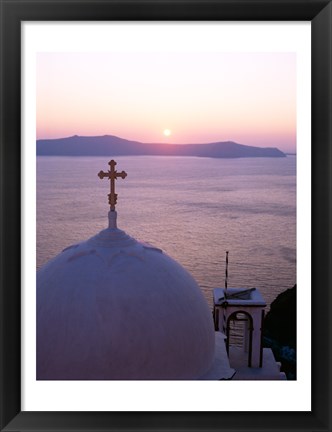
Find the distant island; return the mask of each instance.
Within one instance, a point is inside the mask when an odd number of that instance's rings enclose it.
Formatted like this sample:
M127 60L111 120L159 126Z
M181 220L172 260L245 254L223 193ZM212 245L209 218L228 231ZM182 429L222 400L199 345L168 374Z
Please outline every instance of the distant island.
M153 143L143 143L136 141L131 141L111 135L97 136L93 137L87 136L76 136L58 139L47 139L37 140L37 156L128 156L145 155L168 156L191 156L217 158L237 158L260 157L286 157L285 153L276 148L264 148L239 144L231 141L202 144L175 144Z

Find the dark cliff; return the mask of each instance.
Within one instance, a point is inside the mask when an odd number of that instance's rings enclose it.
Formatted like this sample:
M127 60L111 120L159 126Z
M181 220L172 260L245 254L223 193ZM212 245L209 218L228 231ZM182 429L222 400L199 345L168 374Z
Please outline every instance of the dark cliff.
M264 346L272 348L274 354L277 361L280 361L282 365L281 370L285 372L288 379L296 379L296 284L294 287L287 290L278 295L276 299L271 304L270 310L265 317L263 331L264 339L263 337Z

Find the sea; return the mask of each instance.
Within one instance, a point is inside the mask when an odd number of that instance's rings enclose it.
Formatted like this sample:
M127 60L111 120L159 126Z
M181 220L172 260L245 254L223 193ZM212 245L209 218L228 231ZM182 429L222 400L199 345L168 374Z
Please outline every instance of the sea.
M147 242L159 248L176 260L194 276L211 308L214 287L225 287L226 254L228 250L228 287L241 288L258 288L269 306L278 294L296 284L296 156L289 155L285 158L252 158L226 159L191 157L142 156L126 156L116 157L118 171L127 171L126 179L116 179L118 227L136 239ZM101 180L97 175L100 170L107 171L110 157L73 157L37 156L37 269L68 246L87 239L108 226L108 206L109 181L105 179Z

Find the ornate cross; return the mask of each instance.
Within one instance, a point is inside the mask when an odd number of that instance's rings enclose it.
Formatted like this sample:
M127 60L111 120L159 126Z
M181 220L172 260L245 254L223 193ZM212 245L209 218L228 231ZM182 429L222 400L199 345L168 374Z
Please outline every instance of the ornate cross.
M108 163L111 169L107 172L100 171L98 174L99 178L102 179L106 177L110 180L110 194L108 194L109 199L109 203L111 211L115 211L115 206L117 202L117 195L115 192L115 181L119 176L123 179L127 176L127 172L123 171L119 174L115 169L115 167L117 163L113 160L112 160Z

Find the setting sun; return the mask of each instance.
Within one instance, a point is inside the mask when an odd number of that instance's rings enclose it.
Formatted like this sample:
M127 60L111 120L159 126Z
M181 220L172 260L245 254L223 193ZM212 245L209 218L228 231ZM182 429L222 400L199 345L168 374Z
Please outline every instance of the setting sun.
M171 135L171 130L169 129L165 129L163 132L164 136L168 137L169 136Z

